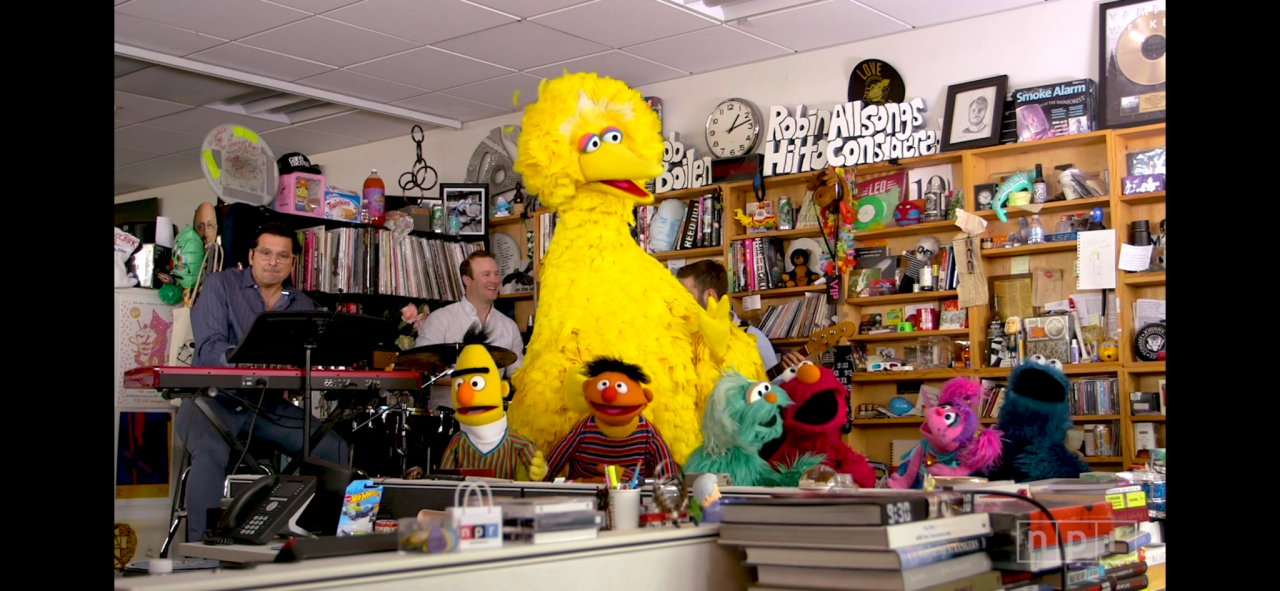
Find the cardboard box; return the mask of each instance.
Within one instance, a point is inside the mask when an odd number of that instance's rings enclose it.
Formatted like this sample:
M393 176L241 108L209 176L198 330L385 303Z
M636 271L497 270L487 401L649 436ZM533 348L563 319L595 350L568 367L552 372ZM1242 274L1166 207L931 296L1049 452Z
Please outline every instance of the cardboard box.
M324 217L324 210L322 206L326 193L325 177L321 175L315 175L299 172L281 176L275 202L275 210L280 212L313 217Z
M1096 84L1091 78L1072 81L1014 90L1014 98L1019 142L1035 141L1052 137L1060 137L1096 131Z
M360 216L362 204L361 195L354 192L330 186L325 191L323 214L325 219L344 221L356 223L360 221Z

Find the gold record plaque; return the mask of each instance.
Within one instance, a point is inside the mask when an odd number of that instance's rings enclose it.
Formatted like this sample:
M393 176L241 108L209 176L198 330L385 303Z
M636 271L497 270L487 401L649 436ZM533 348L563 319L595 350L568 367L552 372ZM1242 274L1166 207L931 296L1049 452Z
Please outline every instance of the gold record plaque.
M1142 85L1155 85L1164 83L1166 78L1165 61L1165 38L1163 25L1165 21L1165 11L1161 10L1146 17L1138 17L1131 25L1129 31L1121 35L1116 50L1116 60L1120 71L1127 79Z
M1113 128L1161 122L1165 117L1166 47L1166 23L1165 0L1121 0L1100 5L1101 19L1100 69L1102 80L1100 87L1100 128Z

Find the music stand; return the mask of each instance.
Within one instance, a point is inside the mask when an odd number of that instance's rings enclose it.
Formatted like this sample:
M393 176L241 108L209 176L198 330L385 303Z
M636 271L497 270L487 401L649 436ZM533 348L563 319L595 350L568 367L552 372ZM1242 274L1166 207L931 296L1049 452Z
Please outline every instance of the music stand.
M323 311L299 311L295 312L266 312L259 315L241 341L227 356L228 363L239 364L288 365L304 368L304 403L302 461L308 460L312 451L311 436L311 370L313 365L332 366L350 366L360 355L373 350L379 344L395 339L395 329L386 321L375 317Z

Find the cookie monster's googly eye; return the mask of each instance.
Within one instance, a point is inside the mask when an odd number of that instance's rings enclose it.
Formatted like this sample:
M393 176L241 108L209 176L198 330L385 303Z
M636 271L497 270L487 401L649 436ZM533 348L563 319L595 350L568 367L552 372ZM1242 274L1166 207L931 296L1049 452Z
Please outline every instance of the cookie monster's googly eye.
M592 153L599 149L601 142L600 137L595 134L586 134L580 139L579 146L581 152L586 153Z
M485 388L486 382L484 378L480 376L475 376L470 379L470 383L471 387L475 390L481 390Z
M746 400L747 404L751 404L763 398L771 389L771 385L767 382L762 382L752 387L747 393Z
M597 388L600 392L604 390L610 385L608 380L600 380L597 384Z
M623 395L627 394L628 388L626 384L619 381L614 384L614 387L618 394Z
M1031 356L1030 360L1035 363L1044 365L1048 363L1046 359L1043 355L1035 354Z
M621 142L623 136L622 131L615 127L608 127L603 132L601 137L605 143L617 144Z
M1047 362L1050 366L1060 371L1064 368L1062 364L1058 359L1051 359Z
M944 420L949 426L954 424L959 417L958 413L948 412L943 415Z

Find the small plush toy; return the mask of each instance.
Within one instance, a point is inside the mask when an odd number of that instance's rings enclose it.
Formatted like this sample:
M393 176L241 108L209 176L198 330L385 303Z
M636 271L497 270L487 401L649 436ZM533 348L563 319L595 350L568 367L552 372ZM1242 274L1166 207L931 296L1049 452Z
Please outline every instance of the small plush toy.
M824 456L804 454L789 467L781 463L771 465L758 454L764 444L783 434L782 409L791 404L791 399L784 390L768 382L753 382L732 369L721 376L707 401L702 424L703 442L691 454L684 468L686 472L728 473L734 486L760 486L795 487L806 469L822 463Z
M964 476L987 473L1000 462L1002 452L1000 431L990 428L982 430L977 414L973 408L974 402L981 399L982 391L980 384L958 376L944 384L940 392L937 406L925 406L921 441L902 457L903 462L888 479L889 488L922 488L925 473L934 476Z
M1061 371L1061 364L1054 360L1044 363L1029 359L1012 370L997 424L1004 436L1002 463L990 475L991 480L1011 480L1022 482L1058 478L1074 478L1089 470L1088 466L1064 444L1066 434L1073 422L1067 399L1070 388L1068 380Z
M676 466L658 428L641 414L655 397L647 386L651 380L639 366L615 358L599 357L588 363L584 369L586 380L581 382L581 395L577 401L567 401L571 408L585 405L591 412L556 444L548 458L547 480L555 479L567 466L567 477L574 480L599 479L604 476L603 466L614 465L624 468L623 481L629 480L637 469L641 470L640 478L650 478L662 471L669 475L674 473Z
M783 439L781 445L769 455L772 462L793 462L807 452L826 456L822 464L832 467L839 473L851 474L858 487L870 488L875 486L875 474L864 456L852 450L843 442L840 430L847 416L848 391L831 370L806 361L796 367L794 377L781 382L781 387L795 403L783 409Z
M782 277L787 287L807 286L812 284L820 278L819 274L814 272L809 269L809 263L811 255L808 249L798 248L792 252L790 256L794 269L783 273Z

